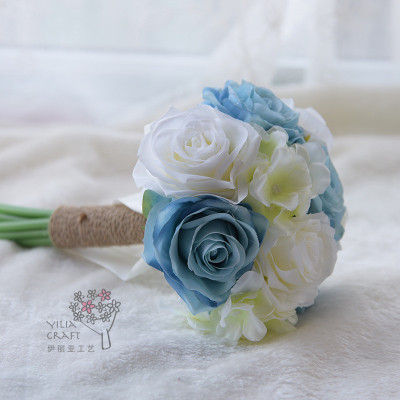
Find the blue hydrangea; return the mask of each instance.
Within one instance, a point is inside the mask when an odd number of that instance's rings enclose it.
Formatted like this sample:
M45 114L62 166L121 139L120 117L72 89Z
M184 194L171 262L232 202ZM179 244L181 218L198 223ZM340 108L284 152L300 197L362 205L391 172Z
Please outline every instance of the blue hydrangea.
M299 115L269 90L265 88L255 86L249 82L243 81L240 85L230 80L226 82L224 89L220 89L207 87L203 89L203 94L204 104L216 108L220 111L242 121L259 125L264 129L268 130L274 126L279 126L285 129L289 136L288 144L300 143L304 143L304 131L298 124Z
M329 218L330 224L335 230L335 240L339 241L342 237L344 233L344 228L342 224L343 219L346 209L344 205L343 192L343 187L336 170L326 150L327 156L326 164L330 171L331 180L330 185L323 194L311 200L311 204L308 213L315 213L324 212Z

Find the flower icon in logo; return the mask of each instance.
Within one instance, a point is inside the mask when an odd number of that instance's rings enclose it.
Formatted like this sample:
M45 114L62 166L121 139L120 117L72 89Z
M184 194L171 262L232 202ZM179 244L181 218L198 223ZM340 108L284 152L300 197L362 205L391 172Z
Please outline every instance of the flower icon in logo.
M103 312L105 313L101 315L101 318L103 322L108 322L110 321L111 313L107 312Z
M78 307L78 303L76 302L71 302L69 307L72 311L74 313L77 311Z
M71 310L74 320L80 322L94 332L101 336L101 342L103 350L111 348L111 342L109 333L114 323L116 316L120 310L121 302L111 298L111 292L103 288L99 293L94 289L87 291L87 296L83 295L81 291L74 293L74 301L70 301L69 309ZM94 302L99 296L101 301L98 301L97 306ZM107 300L111 300L108 303Z
M101 297L101 301L108 300L110 300L110 294L112 294L108 291L107 291L103 288L101 292L97 295L100 297Z
M92 299L93 301L96 298L97 294L96 295L96 290L94 289L92 290L88 290L88 298Z
M84 297L85 296L83 296L81 291L76 292L78 293L74 293L74 300L78 302L82 302Z
M88 315L87 318L87 323L89 323L94 324L97 319L94 314L90 314L92 315Z
M73 313L74 317L74 320L77 321L81 322L81 321L84 316L82 312L80 311L76 312Z
M98 313L102 313L103 311L106 307L106 305L104 303L100 302L98 302L98 304L95 308L100 312Z
M117 300L112 300L112 302L106 305L110 308L110 313L114 312L115 310L115 312L119 312L119 307L121 304L122 303L115 301Z
M85 311L90 314L91 313L91 309L95 307L95 306L96 305L92 304L92 300L88 300L87 302L82 302L81 304L83 305L82 310L83 311Z

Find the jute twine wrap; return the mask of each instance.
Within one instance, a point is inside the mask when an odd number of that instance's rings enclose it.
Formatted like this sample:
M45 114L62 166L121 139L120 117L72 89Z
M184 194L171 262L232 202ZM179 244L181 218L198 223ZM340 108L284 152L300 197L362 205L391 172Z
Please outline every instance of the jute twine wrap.
M60 206L52 214L49 225L49 231L50 237L54 245L59 248L92 247L101 247L119 245L129 245L142 243L146 218L141 214L136 212L121 204L107 206L86 206L80 207Z

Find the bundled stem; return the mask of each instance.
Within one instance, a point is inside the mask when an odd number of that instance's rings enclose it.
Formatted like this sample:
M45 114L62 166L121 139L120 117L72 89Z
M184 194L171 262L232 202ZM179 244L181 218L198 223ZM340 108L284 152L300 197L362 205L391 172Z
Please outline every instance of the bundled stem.
M11 216L17 216L30 219L31 218L48 218L52 215L53 211L45 209L37 209L24 207L14 206L9 205L0 203L0 213L5 214Z
M57 248L93 247L123 246L142 243L146 220L143 215L134 211L122 204L116 204L107 206L88 206L76 207L60 206L54 212L50 220L49 231L51 240Z
M62 248L116 246L136 244L142 243L146 219L142 214L135 212L123 205L72 207L62 206L53 211L49 210L26 208L0 204L0 239L11 240L24 247L53 246Z
M53 210L37 209L0 204L0 239L12 240L24 247L49 246L53 246L47 229Z

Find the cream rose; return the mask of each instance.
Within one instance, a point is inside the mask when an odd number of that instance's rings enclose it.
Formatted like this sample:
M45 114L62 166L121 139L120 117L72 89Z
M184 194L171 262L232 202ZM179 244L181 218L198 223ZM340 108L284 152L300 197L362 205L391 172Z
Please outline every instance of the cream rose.
M146 128L147 132L139 148L138 156L139 160L133 171L133 176L137 186L153 190L166 196L177 197L188 196L198 194L214 194L238 203L246 197L248 192L247 170L251 167L257 156L261 138L255 129L249 124L233 118L209 106L200 105L184 112L172 108L162 117Z
M334 230L330 225L328 217L323 213L318 213L293 218L281 228L274 227L269 229L261 247L255 262L255 267L260 269L265 277L273 297L272 301L280 311L290 310L297 307L304 307L312 305L317 294L317 288L332 272L337 258L338 244L334 239Z

